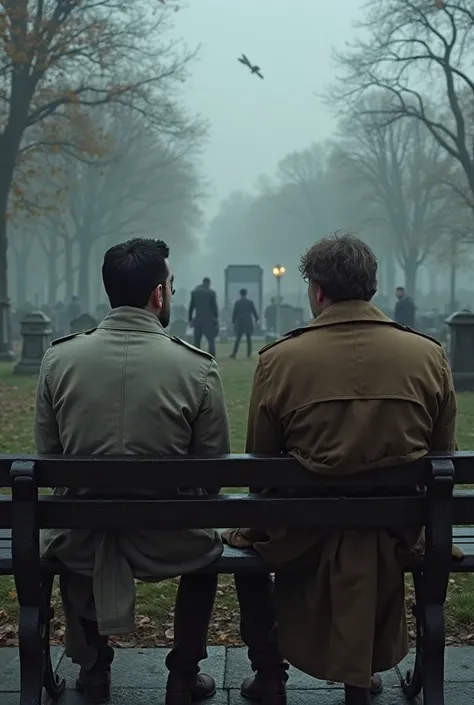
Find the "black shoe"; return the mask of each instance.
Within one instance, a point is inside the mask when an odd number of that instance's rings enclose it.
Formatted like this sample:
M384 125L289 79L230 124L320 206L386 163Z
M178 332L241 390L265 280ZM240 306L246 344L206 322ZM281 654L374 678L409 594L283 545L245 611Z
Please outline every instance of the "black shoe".
M372 702L371 697L371 692L370 688L360 688L348 685L345 685L345 705L371 705Z
M286 705L287 701L286 688L286 682L288 677L286 671L277 670L266 672L260 671L256 673L255 677L249 677L242 682L241 689L241 695L245 698L251 701L260 703L263 705Z
M216 685L214 679L210 676L203 674L199 674L190 681L187 676L179 674L169 674L166 693L165 705L191 705L191 703L198 702L212 697L216 692Z
M380 694L383 690L383 682L380 675L378 674L373 674L371 678L371 682L370 691L371 695L375 696Z
M111 675L110 669L99 670L94 667L90 672L82 668L76 681L76 691L83 692L87 701L92 704L97 704L109 702L110 697Z
M115 653L111 647L105 647L101 652L96 663L92 669L88 670L81 668L75 685L78 692L83 692L87 701L92 704L98 704L107 702L110 698L111 674L111 664Z

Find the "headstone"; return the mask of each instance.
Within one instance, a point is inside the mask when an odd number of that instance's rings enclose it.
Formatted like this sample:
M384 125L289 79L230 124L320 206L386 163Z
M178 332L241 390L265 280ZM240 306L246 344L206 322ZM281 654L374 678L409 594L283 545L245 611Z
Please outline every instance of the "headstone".
M454 383L456 391L474 391L474 314L469 311L462 310L454 313L446 319L450 332L449 336L448 351Z
M71 321L70 326L70 332L74 334L78 334L97 327L98 323L96 319L92 316L86 313L80 315L76 318Z
M25 316L21 324L21 333L23 341L21 358L14 370L14 374L35 375L39 374L42 359L45 352L49 346L52 338L52 329L51 320L41 311L33 311Z

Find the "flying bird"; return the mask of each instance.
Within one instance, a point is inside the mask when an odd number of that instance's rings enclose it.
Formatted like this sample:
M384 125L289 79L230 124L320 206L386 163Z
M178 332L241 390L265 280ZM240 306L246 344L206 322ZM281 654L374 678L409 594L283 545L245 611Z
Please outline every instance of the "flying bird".
M241 54L243 55L237 60L241 63L249 68L252 74L256 74L258 76L262 79L264 78L258 65L252 65L252 64L246 56L245 54Z

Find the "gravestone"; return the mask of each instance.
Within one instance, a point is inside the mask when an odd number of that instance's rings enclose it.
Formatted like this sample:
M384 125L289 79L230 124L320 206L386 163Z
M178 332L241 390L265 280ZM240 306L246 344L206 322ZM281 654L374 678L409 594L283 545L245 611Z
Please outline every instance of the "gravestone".
M21 358L14 369L14 374L35 375L39 374L42 359L46 350L50 345L52 337L52 329L51 320L41 311L33 311L25 316L21 323L21 334L23 340Z
M449 336L448 351L454 383L456 391L474 391L474 315L471 311L462 310L454 313L446 319L446 323L449 327L450 332Z
M92 316L86 313L80 315L76 318L71 321L70 326L70 332L74 334L78 334L97 327L98 324L96 319Z

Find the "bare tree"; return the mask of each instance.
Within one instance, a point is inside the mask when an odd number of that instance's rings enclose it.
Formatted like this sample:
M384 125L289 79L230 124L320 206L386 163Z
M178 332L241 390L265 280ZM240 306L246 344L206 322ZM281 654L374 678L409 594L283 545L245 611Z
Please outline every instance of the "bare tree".
M7 214L15 170L23 144L27 141L29 150L63 142L61 131L66 106L73 105L91 108L110 103L117 104L141 114L148 122L167 134L178 136L192 129L193 125L177 107L177 88L186 75L186 67L192 55L179 44L165 39L170 8L157 0L22 0L3 0L0 4L0 358L10 358L9 344L4 333L8 328L5 319L8 313L7 250ZM46 138L37 142L28 140L27 133L36 126L42 126Z
M392 101L388 96L373 94L357 106L356 115L342 124L338 163L352 181L361 180L365 193L363 198L366 214L366 223L378 225L391 239L385 246L391 247L405 273L405 285L410 294L415 295L417 271L439 239L445 233L449 217L448 205L451 194L442 184L442 174L449 169L449 159L439 144L420 123L412 121L396 122L386 125L380 123L379 113Z
M109 111L96 114L109 138L109 148L102 159L84 162L69 154L63 154L60 160L62 166L50 180L50 190L62 194L57 208L39 221L42 234L47 237L45 245L51 270L52 263L50 257L58 249L58 238L62 238L64 246L67 291L71 291L73 249L77 255L78 275L77 290L82 304L88 311L90 303L90 263L92 251L98 240L116 241L137 235L175 232L175 250L181 247L188 250L193 246L192 231L200 222L199 202L204 196L195 163L195 146L192 142L176 145L150 129L141 117L122 111L114 110L112 116Z
M459 163L465 175L468 188L470 208L474 209L474 135L473 124L474 102L474 80L472 76L472 49L474 42L474 6L471 0L445 0L442 4L427 0L367 0L366 5L366 19L357 25L364 31L364 38L356 40L346 51L338 53L336 57L344 72L339 83L331 93L332 99L349 109L375 87L390 93L392 100L382 106L366 106L389 124L402 118L416 120L425 127L443 150Z

